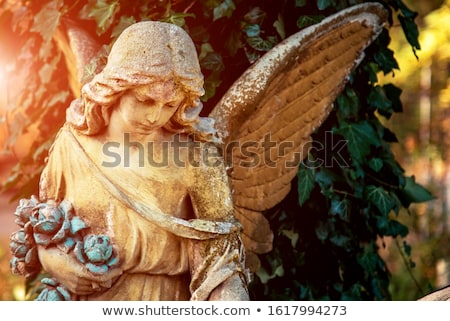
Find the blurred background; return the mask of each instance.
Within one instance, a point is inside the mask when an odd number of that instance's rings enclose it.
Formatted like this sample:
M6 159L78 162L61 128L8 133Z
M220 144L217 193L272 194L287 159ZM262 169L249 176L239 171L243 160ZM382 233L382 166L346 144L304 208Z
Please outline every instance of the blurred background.
M392 274L390 289L393 300L415 300L417 292L428 293L428 289L444 287L450 283L450 217L449 213L450 189L450 86L449 78L450 62L450 0L417 0L405 1L411 9L419 13L416 21L419 27L421 50L416 52L417 58L411 53L411 46L407 44L399 25L394 25L391 32L392 40L391 47L400 66L400 70L385 76L386 83L390 82L403 89L401 97L404 110L383 123L391 129L400 140L392 146L398 161L408 174L415 176L417 182L428 188L437 199L418 205L412 205L408 214L399 216L399 220L411 229L406 239L411 246L413 265L403 255L401 245L395 240L383 240L386 246L380 248L380 255L385 259ZM25 293L25 287L23 279L10 274L9 262L10 256L8 247L10 234L17 229L14 220L13 213L19 201L10 201L16 191L0 192L0 300L23 300ZM8 98L19 85L9 83L5 76L10 67L7 44L0 44L0 146L13 134L7 131L7 122ZM32 131L20 138L11 152L0 155L0 182L7 179L11 169L29 150Z
M397 134L400 142L392 146L397 159L408 174L415 175L417 181L425 186L436 196L435 200L411 206L409 215L402 215L405 224L411 229L407 238L412 248L412 258L416 265L411 268L399 258L398 244L390 244L382 254L386 259L392 273L391 292L393 298L398 300L411 299L411 293L419 287L426 292L429 285L439 289L450 284L450 258L449 235L450 219L449 215L450 187L450 144L450 84L449 80L450 56L450 1L444 1L408 1L411 7L420 12L417 20L420 30L421 51L417 51L417 59L412 55L403 38L395 36L394 32L391 46L399 63L400 71L388 76L389 81L400 86L403 90L401 97L404 108L403 112L396 115L387 122L387 126Z

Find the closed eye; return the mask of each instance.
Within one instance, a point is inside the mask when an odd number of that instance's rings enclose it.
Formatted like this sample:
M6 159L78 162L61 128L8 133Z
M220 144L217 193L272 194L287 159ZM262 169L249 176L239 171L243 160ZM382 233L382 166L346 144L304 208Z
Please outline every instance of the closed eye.
M139 95L136 95L136 98L139 102L144 103L150 105L155 104L155 100L151 98Z
M166 106L170 108L175 108L179 106L181 104L178 102L174 102L172 103L168 103L164 106Z
M166 106L170 108L177 108L181 106L186 100L184 97L183 99L179 100L177 100L169 102L166 103Z

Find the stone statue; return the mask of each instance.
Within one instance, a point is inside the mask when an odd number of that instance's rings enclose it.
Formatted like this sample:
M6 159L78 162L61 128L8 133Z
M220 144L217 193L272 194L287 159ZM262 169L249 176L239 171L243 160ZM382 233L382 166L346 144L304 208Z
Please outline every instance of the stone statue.
M274 206L284 198L310 143L310 135L326 118L336 97L344 87L348 77L362 59L364 50L381 31L387 19L387 12L379 4L363 4L348 9L292 36L270 51L245 72L228 91L208 117L200 117L203 79L193 42L184 30L172 24L150 21L136 23L127 28L113 45L105 68L81 88L81 97L73 101L67 111L67 120L52 146L39 186L39 196L21 200L15 214L20 229L11 236L12 272L33 278L42 269L51 275L42 281L45 286L37 300L249 300L248 285L259 261L257 255L271 250L273 233L263 211Z
M437 289L429 293L418 299L418 301L450 301L450 285L449 285L442 288Z

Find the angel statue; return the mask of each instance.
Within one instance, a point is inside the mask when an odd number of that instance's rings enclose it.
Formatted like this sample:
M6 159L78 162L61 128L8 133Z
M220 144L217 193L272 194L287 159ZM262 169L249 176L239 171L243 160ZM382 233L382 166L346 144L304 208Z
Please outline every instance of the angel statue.
M387 13L381 5L372 3L351 7L291 36L264 55L235 82L207 117L199 115L202 109L203 79L195 46L187 33L176 25L154 21L138 22L125 29L112 46L106 66L81 88L81 97L74 100L67 110L66 122L57 135L40 179L39 196L21 200L15 214L20 230L11 236L12 271L25 276L35 275L40 268L51 276L42 280L44 287L37 300L249 300L248 286L258 265L258 255L271 251L273 234L263 212L279 203L287 194L300 162L307 153L311 134L326 118L336 97L344 87L350 74L362 59L364 49L378 36L387 20Z

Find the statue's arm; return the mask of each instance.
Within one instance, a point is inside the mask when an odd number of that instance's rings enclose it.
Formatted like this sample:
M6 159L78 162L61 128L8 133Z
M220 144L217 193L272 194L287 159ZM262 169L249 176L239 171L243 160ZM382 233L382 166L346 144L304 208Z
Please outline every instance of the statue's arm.
M225 168L223 159L220 155L218 147L212 144L202 143L199 149L194 151L197 153L195 160L190 162L187 173L187 181L188 191L192 202L195 218L216 221L225 221L229 222L235 219L231 192L227 174Z
M240 236L240 232L235 231L229 234L219 235L215 238L202 241L192 241L191 252L191 270L192 280L191 285L192 299L201 300L249 300L247 285L248 279L245 264L244 248ZM232 197L228 182L228 178L223 161L215 147L210 146L209 155L218 155L213 159L200 161L197 166L191 167L188 185L195 217L199 219L234 223L238 226L239 224L234 216Z

